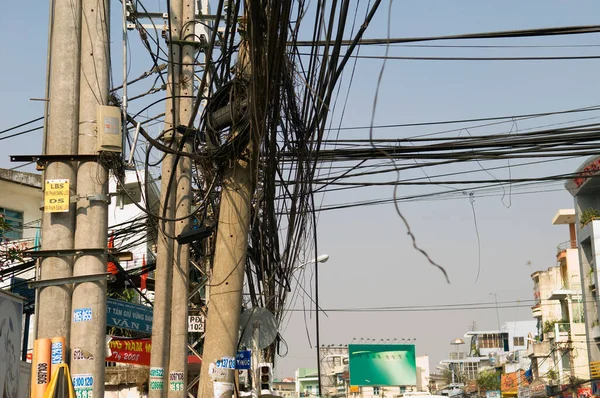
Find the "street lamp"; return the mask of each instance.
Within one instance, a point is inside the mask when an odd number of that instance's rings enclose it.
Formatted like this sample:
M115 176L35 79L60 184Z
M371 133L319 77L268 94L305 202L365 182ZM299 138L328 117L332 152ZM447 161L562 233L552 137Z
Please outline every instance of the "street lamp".
M292 270L294 271L298 269L304 268L306 266L310 264L319 263L324 263L328 261L329 257L329 255L328 254L324 254L317 257L316 259L317 260L313 259L307 262L303 263L298 266L293 268Z
M456 346L456 363L451 363L453 369L452 372L452 383L454 383L455 381L455 374L456 376L456 382L461 383L460 382L460 378L458 373L456 373L456 369L458 366L458 370L460 373L460 345L462 345L466 343L461 338L457 338L453 340L452 340L450 344Z
M321 397L321 372L320 349L320 343L319 320L319 300L318 269L319 267L315 266L315 300L314 300L316 308L315 320L316 334L317 365L318 386L317 395L319 397ZM308 262L301 264L292 270L302 268L309 264L324 263L328 261L330 255L323 254Z

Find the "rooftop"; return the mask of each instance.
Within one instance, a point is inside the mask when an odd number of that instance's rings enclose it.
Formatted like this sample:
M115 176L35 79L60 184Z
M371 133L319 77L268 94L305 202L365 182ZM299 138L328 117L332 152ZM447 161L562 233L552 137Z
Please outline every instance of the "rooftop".
M40 189L42 188L42 179L41 174L36 174L32 173L0 168L0 181L5 181L27 186Z

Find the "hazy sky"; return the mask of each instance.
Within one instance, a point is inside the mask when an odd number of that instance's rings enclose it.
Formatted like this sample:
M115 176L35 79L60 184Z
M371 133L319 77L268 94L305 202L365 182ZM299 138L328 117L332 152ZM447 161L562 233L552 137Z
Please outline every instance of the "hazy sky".
M451 284L414 249L392 204L324 212L319 217L319 254L328 253L331 259L320 267L320 298L323 309L494 302L494 292L500 302L533 299L531 273L556 265L556 245L569 239L567 226L551 226L552 217L559 208L572 208L572 197L558 184L531 187L539 193L527 195L481 196L476 192L474 205L481 244L481 274L477 284L478 248L469 194L450 200L423 201L400 204L421 246L448 271ZM386 66L374 124L409 123L557 111L596 105L600 85L597 78L598 60L513 62L389 61ZM397 1L393 3L391 37L408 37L575 25L595 25L600 6L597 1L566 2L557 0L484 2L478 1ZM44 96L48 7L42 3L35 8L26 2L9 2L0 16L0 50L4 57L0 69L3 94L0 98L0 130L42 116L42 106L28 98ZM497 329L496 310L371 313L330 312L321 316L321 344L349 344L354 337L385 339L416 337L417 355L429 354L432 368L451 351L450 340L460 337L476 323L478 329ZM598 55L598 48L433 48L393 47L389 55L408 56L515 56ZM343 126L369 125L376 83L382 60L358 60ZM278 376L292 375L295 367L315 367L315 352L308 343L303 312L293 312L283 334L289 348L287 357L278 361ZM533 39L430 43L449 45L565 45L598 44L599 35ZM38 154L41 146L41 131L0 142L0 167L10 168L8 154ZM323 200L324 205L392 197L390 186L330 193ZM510 167L512 178L572 172L584 158L525 167ZM600 116L597 112L519 121L516 126L519 130L556 123ZM406 137L450 129L445 125L415 128L376 130L375 138ZM149 57L139 49L139 38L131 36L131 78L149 68ZM366 37L385 38L389 2L385 1ZM531 310L525 305L500 310L500 321L531 319ZM119 29L113 29L114 77L117 86L121 78ZM474 134L507 133L514 126L509 123L469 131ZM417 194L445 188L401 187L399 196ZM477 164L453 168L425 170L429 174L477 169ZM348 84L349 72L344 77L339 105L333 119L337 120ZM368 130L341 132L341 137L368 137ZM498 178L509 178L508 167L491 172ZM385 47L360 50L364 54L384 54ZM311 340L314 345L314 317L307 319ZM147 8L165 10L158 1L146 1ZM120 17L120 2L112 2L116 22ZM422 170L417 169L401 177L424 177ZM361 1L359 15L363 15L366 1ZM490 178L482 171L473 178ZM311 284L310 272L305 273L306 284ZM303 308L301 297L293 308ZM386 175L381 180L395 179L395 175ZM508 166L488 163L484 167Z

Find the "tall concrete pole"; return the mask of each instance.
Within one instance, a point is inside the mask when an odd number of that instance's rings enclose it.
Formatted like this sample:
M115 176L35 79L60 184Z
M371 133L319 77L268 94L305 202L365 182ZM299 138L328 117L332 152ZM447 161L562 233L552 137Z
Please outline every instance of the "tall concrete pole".
M49 55L51 67L50 73L48 121L45 139L45 155L69 155L77 153L79 112L80 42L81 12L78 2L52 1L54 14L50 53ZM51 338L57 336L65 336L68 342L70 332L71 290L69 286L53 286L42 288L39 292L39 298L36 303L36 312L38 313L37 338ZM73 233L75 221L75 208L72 204L68 213L42 213L42 250L61 250L73 248ZM40 269L41 279L52 279L72 276L72 259L68 257L46 257L41 262ZM47 167L44 176L46 180L59 179L69 179L71 195L75 193L76 179L75 166L70 162L50 162Z
M174 241L174 260L172 294L170 355L169 360L169 390L168 397L173 398L187 397L188 316L189 268L190 263L189 244L181 245ZM175 237L189 228L190 218L186 217L190 214L192 197L191 186L191 158L181 156L177 165L175 177L175 183L172 194L176 196L175 209L176 218L175 227ZM181 71L178 82L180 93L178 110L180 123L188 124L192 115L194 88L194 46L181 44ZM172 15L172 18L178 18L181 29L181 37L183 41L194 42L195 19L195 0L173 0L171 4L179 3L180 15ZM179 136L178 142L183 139L183 147L179 142L177 146L187 153L191 153L191 147L187 135Z
M214 382L233 383L234 371L226 371L224 376L217 375L209 376L209 368L223 357L235 357L237 352L242 295L251 213L251 202L254 190L254 173L257 151L252 149L252 140L245 152L239 155L237 160L231 162L224 171L214 258L213 272L210 281L210 300L208 308L199 394L203 398L213 398ZM238 73L245 76L250 67L247 55L247 44L244 40L240 46L238 66ZM232 397L233 389L220 396L224 398Z
M107 105L109 96L109 35L110 5L109 0L82 0L81 63L81 78L84 83L80 84L79 129L79 155L96 154L98 150L98 134L104 134L103 121L97 120L97 110L100 105ZM70 346L73 355L77 349L92 354L93 359L80 359L80 356L71 355L71 374L74 379L79 375L92 376L91 391L95 397L104 397L104 391L106 316L106 281L76 283L73 288L71 333ZM108 172L106 166L97 161L80 161L77 172L77 196L76 209L75 248L81 249L107 248L108 218ZM73 272L74 276L105 273L107 269L107 256L103 254L84 255L76 257ZM82 387L89 393L89 385Z
M153 320L149 388L149 398L161 398L167 395L168 387L168 377L170 342L172 281L173 267L173 248L174 222L158 219L158 227L157 247L155 301L153 309ZM165 144L173 148L177 147L174 143L175 129L179 124L178 104L179 84L173 84L179 82L180 66L180 46L172 42L179 39L181 27L180 17L181 0L171 1L171 40L169 44L169 59L167 88L166 92L167 96L163 140ZM172 220L175 215L175 206L176 190L170 186L171 176L175 171L174 166L175 155L167 153L162 161L161 192L159 215Z

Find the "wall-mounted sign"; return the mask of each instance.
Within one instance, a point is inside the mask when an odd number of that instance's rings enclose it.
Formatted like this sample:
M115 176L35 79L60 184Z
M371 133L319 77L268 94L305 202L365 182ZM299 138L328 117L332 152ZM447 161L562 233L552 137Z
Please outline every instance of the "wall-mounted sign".
M69 212L70 202L69 179L54 179L45 181L44 202L44 212L50 213L61 212Z

